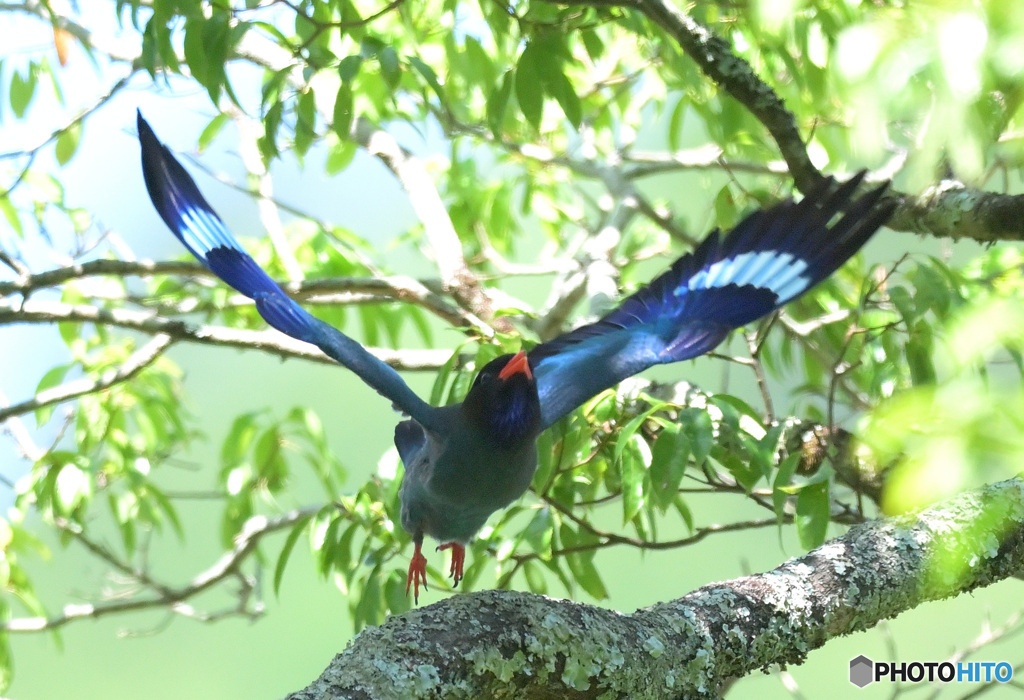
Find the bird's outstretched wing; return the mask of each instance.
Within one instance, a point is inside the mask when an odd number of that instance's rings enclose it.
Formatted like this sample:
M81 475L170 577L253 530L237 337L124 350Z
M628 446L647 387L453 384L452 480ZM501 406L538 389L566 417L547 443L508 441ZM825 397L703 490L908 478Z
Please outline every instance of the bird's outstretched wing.
M529 355L537 380L544 428L550 425L594 395L651 366L693 358L712 350L733 330L766 315L821 282L852 256L889 217L896 203L882 199L887 183L854 200L853 195L864 176L863 171L839 186L829 177L797 203L789 200L747 216L726 235L714 230L694 251L679 258L671 268L598 321L576 329L535 347Z
M418 397L395 370L371 354L360 344L333 327L311 315L285 294L244 250L203 197L194 181L166 147L162 144L139 112L137 122L142 151L143 174L150 197L158 213L170 229L191 253L231 287L254 300L261 315L271 326L293 337L316 345L326 354L354 372L367 384L427 429L435 428L435 409Z

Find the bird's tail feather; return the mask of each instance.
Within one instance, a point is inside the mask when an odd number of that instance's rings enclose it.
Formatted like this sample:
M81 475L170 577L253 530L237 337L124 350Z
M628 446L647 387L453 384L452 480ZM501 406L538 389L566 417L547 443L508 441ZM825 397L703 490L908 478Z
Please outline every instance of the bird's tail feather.
M160 141L139 112L137 121L142 150L143 171L147 189L158 213L170 229L192 254L229 285L244 295L255 300L262 315L271 326L296 338L309 340L313 333L313 319L276 284L241 246L202 195L193 179Z

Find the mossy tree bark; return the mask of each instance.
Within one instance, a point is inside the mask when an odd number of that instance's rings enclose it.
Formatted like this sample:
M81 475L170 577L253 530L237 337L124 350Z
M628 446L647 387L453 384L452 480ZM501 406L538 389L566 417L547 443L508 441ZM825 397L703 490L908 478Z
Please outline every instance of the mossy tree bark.
M716 698L727 681L773 665L802 663L808 653L835 637L870 628L924 602L946 598L988 585L1024 570L1024 480L1014 479L969 492L918 513L865 523L772 571L708 585L677 599L627 614L574 602L512 591L489 591L460 595L388 620L384 625L363 631L309 687L290 696L289 700L321 700L347 698Z

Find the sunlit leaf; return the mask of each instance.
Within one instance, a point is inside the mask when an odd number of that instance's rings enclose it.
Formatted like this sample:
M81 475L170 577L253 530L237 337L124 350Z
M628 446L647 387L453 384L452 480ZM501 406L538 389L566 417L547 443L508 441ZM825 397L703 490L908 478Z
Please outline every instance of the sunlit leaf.
M797 495L796 510L796 527L801 546L809 550L819 546L824 542L830 517L829 484L828 480L822 480L815 483L810 483L801 488Z

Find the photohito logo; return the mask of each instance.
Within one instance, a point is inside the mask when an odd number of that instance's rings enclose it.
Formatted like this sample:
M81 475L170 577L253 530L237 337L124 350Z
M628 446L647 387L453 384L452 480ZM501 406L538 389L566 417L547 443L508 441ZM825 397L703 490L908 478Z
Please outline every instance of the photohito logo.
M960 662L874 662L862 654L850 660L849 675L850 682L861 689L873 682L885 680L916 683L924 681L931 682L976 682L989 683L993 681L1007 684L1013 677L1013 668L1008 662L992 662L988 661Z

